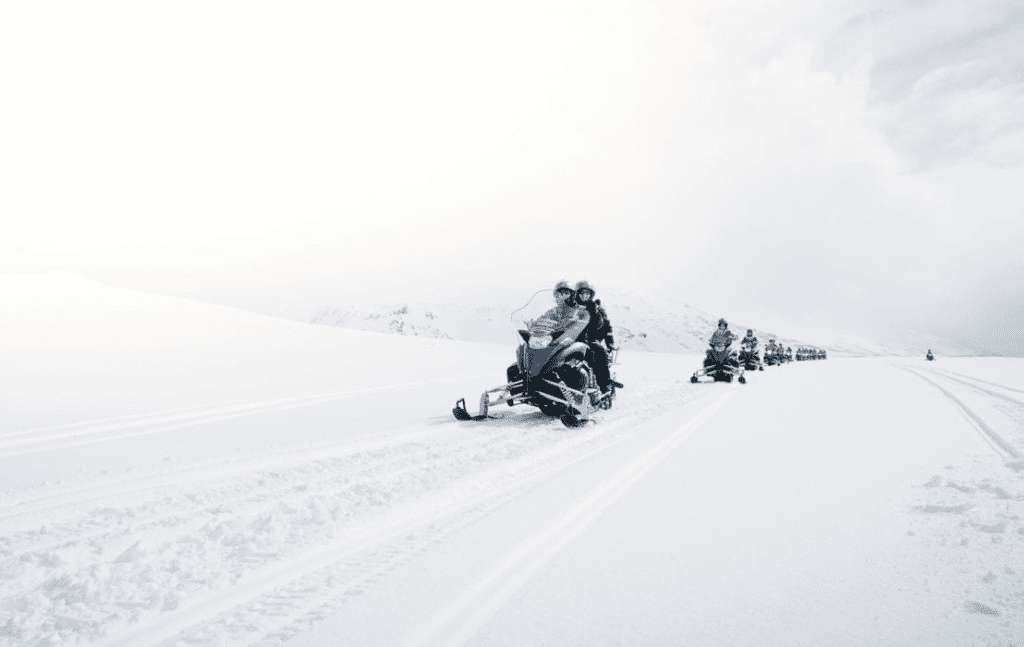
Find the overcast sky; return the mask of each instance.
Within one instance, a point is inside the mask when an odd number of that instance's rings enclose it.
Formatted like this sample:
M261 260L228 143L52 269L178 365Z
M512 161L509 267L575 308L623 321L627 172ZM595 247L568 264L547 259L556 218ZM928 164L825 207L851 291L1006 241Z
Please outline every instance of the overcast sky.
M1024 14L1018 1L690 2L586 2L220 3L11 2L0 8L0 164L0 272L70 271L133 287L241 304L303 303L406 298L487 299L487 293L529 293L559 278L582 278L647 297L663 295L750 321L759 316L856 329L925 328L1021 355L1024 307Z

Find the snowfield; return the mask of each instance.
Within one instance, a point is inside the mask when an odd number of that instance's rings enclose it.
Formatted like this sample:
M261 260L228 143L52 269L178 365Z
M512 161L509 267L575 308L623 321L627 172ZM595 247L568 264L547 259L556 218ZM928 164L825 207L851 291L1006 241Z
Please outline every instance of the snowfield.
M195 302L117 290L67 276L0 278L0 646L71 645L714 645L1024 645L1024 360L1012 358L837 357L748 373L748 384L689 384L700 356L622 351L615 372L626 387L596 424L571 430L527 407L501 407L489 421L457 422L449 411L460 396L473 406L482 390L501 384L515 346L392 335L297 323Z

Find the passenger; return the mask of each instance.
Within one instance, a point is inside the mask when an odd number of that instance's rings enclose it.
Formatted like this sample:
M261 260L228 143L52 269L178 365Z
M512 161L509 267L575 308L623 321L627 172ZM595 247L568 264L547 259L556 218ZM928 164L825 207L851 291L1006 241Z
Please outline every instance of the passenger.
M599 387L602 393L607 392L611 385L609 351L614 350L614 342L611 325L605 310L600 304L600 300L594 300L595 292L589 281L583 280L576 283L575 290L577 303L588 311L589 321L586 327L577 339L588 345L589 349L586 359L593 370ZM622 388L622 384L614 383L617 387Z

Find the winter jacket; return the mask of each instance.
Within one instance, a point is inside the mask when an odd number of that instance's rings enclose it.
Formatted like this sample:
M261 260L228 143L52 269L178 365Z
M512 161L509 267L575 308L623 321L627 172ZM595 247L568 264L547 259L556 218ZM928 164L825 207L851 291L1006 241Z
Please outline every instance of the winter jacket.
M585 343L595 343L607 340L609 346L613 344L612 328L606 312L604 308L593 301L588 301L584 305L589 315L589 322L587 326L577 339Z
M736 337L732 332L727 329L724 331L720 330L716 330L710 341L711 345L721 344L726 345L730 344Z
M567 306L561 305L549 310L531 324L530 329L531 336L547 334L564 331L563 335L559 338L560 343L564 340L575 341L584 331L591 320L586 308L578 306Z

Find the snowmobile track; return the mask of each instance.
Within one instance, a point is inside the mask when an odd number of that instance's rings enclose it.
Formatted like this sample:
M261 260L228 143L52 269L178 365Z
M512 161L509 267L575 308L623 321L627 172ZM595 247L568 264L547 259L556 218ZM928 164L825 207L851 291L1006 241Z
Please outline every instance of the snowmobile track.
M1000 454L1012 459L1020 459L1023 455L987 424L984 420L968 407L957 397L941 385L916 370L903 367L908 371L936 388L959 410L963 413L968 420L980 433L985 440Z
M923 369L944 378L953 380L994 397L1004 400L1019 406L1024 406L1024 400L1002 394L979 385L978 382L1010 391L1019 392L1018 390L995 383L966 376L952 372L928 367Z
M177 636L191 643L204 643L204 636L244 633L244 643L253 643L253 623L260 625L263 636L289 631L287 624L332 604L332 600L366 584L423 549L424 544L438 540L458 528L480 520L502 505L526 495L540 482L642 433L648 425L627 425L607 425L608 433L595 437L588 430L576 435L570 446L556 446L524 458L526 464L501 464L489 473L480 474L454 492L438 491L428 502L418 501L383 520L370 520L346 532L345 537L316 547L239 579L226 590L191 600L188 605L106 640L102 645L154 645ZM695 416L722 405L721 397ZM275 608L276 621L268 621L267 606ZM311 580L333 583L328 587L308 585ZM626 426L626 433L609 433L619 426ZM423 541L408 542L410 536L422 537ZM571 451L575 446L586 451ZM691 404L692 398L679 405Z
M75 604L74 619L56 606L17 618L12 630L31 645L73 620L79 639L94 644L153 645L165 640L220 644L216 637L233 636L242 644L294 635L389 572L461 527L475 523L503 505L526 495L545 480L650 429L650 423L682 408L695 412L711 399L678 383L639 391L597 426L571 431L556 423L465 428L454 422L413 425L392 435L274 451L116 476L104 474L13 493L0 517L0 567L17 578L0 583L0 598L22 605L40 597L77 599L79 588L91 593ZM54 567L63 575L54 581Z
M43 452L166 432L213 422L316 405L341 399L384 392L397 391L453 381L450 378L357 389L330 391L309 396L232 403L189 410L176 410L138 416L110 418L89 422L37 428L7 433L0 436L0 458Z
M402 643L412 647L442 643L453 647L465 644L480 628L546 564L580 535L638 481L646 475L721 408L735 392L731 391L723 394L652 448L633 460L572 505L566 512L525 539L509 553L498 560L494 567Z

